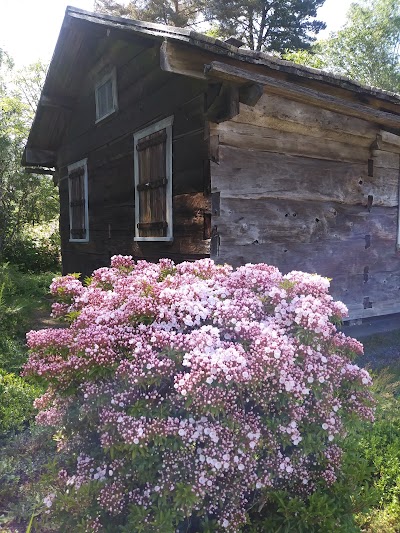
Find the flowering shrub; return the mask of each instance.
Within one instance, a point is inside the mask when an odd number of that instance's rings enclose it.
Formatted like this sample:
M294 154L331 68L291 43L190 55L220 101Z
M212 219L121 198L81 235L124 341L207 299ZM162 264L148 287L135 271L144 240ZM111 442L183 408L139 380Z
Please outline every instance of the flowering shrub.
M176 265L166 258L155 264L115 255L109 268L99 268L85 286L74 275L53 280L51 291L59 300L53 307L53 316L66 317L71 322L68 329L48 329L27 334L31 355L24 372L42 377L49 385L47 393L37 401L38 422L56 427L59 445L70 458L70 464L59 473L59 492L50 494L45 504L78 531L125 531L150 532L197 531L240 531L246 522L249 509L273 490L285 490L302 497L312 493L321 482L333 484L340 469L343 439L348 421L356 418L373 419L369 373L352 364L351 357L362 352L362 344L336 331L336 325L348 313L345 306L328 295L329 280L296 271L283 276L274 266L248 264L235 270L226 265L218 266L208 259Z

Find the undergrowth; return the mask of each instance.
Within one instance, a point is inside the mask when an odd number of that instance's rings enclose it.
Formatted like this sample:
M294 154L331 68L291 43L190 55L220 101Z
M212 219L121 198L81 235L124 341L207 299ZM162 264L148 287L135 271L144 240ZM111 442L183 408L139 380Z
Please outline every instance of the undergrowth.
M24 531L31 517L44 502L41 493L49 489L51 466L55 453L55 444L46 430L34 427L33 420L35 413L32 401L42 393L43 389L23 378L19 374L27 358L27 349L25 343L25 334L29 329L37 327L37 316L48 316L50 309L50 301L48 297L48 287L55 273L23 273L16 266L4 262L0 266L0 456L0 531L5 532Z
M376 421L370 431L363 433L358 444L361 457L365 458L371 468L370 482L376 492L376 498L374 504L368 512L357 515L357 522L363 532L370 533L384 532L389 533L396 533L400 531L400 366L382 369L375 373L374 386L377 400Z
M30 273L23 273L16 267L8 263L2 263L0 269L0 368L8 372L19 373L26 359L25 336L26 331L35 325L35 317L39 314L48 314L50 310L50 301L47 296L49 285L55 274L50 272L36 274Z

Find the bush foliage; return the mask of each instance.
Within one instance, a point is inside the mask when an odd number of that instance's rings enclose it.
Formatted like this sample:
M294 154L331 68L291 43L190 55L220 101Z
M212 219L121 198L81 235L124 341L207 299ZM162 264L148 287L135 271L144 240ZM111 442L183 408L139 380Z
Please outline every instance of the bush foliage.
M33 402L41 393L41 389L28 383L22 378L11 373L8 373L0 369L0 436L8 432L20 430L24 424L33 418L34 413Z
M28 273L23 273L14 265L3 263L0 267L0 312L1 316L0 325L0 368L9 372L19 373L27 357L27 351L25 345L25 334L35 320L35 315L41 312L46 313L50 307L50 303L45 297L48 292L48 287L55 274L47 272L38 274Z
M57 230L49 235L47 234L33 236L26 234L20 234L12 240L4 245L3 252L3 260L9 262L18 267L21 272L32 273L37 273L60 270L60 238Z
M129 257L115 256L110 268L97 269L85 287L74 275L54 281L50 290L60 298L52 312L71 321L69 329L31 332L27 338L32 352L24 374L38 376L50 385L46 395L36 401L38 422L56 427L59 445L69 456L69 464L59 472L59 489L49 495L45 502L68 530L160 532L183 531L241 531L251 513L273 497L279 504L279 491L285 491L299 502L322 487L331 487L341 474L342 440L349 424L361 418L372 420L370 375L350 361L362 348L358 342L338 333L334 324L342 319L347 309L328 295L329 280L295 271L284 276L275 268L263 264L240 267L216 266L210 259L176 265L165 259L154 265L140 260L136 265Z
M358 443L358 455L366 461L371 471L369 481L374 491L374 500L370 510L364 514L359 514L357 521L363 531L367 533L383 532L388 533L397 533L400 529L400 449L399 445L400 439L400 367L389 369L382 369L374 377L374 392L377 399L376 416L376 421L371 431L361 433Z

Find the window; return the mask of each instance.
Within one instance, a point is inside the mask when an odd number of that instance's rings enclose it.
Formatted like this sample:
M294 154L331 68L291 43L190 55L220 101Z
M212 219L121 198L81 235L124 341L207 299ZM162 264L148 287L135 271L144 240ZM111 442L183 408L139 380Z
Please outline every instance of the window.
M173 240L172 211L172 131L173 117L171 116L152 125L134 134L134 164L135 186L135 241L169 241Z
M100 121L113 113L118 109L117 98L116 69L115 68L102 77L97 83L95 89L96 113L96 123Z
M68 179L69 201L70 238L70 241L77 242L88 242L89 238L88 215L88 186L87 163L87 158L78 162L68 166Z

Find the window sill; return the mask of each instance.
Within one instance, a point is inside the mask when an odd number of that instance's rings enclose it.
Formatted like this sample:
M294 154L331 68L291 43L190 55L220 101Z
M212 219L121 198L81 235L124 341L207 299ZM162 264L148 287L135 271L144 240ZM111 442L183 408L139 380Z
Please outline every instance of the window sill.
M95 124L96 125L103 121L107 119L110 119L113 115L117 114L118 110L118 108L117 108L105 115L100 118L96 119Z
M173 237L136 237L135 235L134 240L136 242L173 242Z

